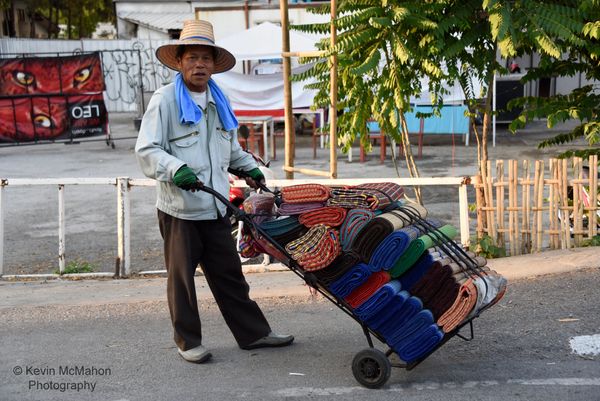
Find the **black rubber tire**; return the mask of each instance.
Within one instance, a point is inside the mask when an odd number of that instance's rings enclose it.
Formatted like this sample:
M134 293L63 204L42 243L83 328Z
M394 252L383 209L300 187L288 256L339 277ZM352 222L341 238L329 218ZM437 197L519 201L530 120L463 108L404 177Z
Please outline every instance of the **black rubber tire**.
M373 348L368 348L357 353L353 359L352 366L352 371L355 378L361 385L371 389L376 389L382 387L388 380L391 374L391 363L385 354L380 350Z

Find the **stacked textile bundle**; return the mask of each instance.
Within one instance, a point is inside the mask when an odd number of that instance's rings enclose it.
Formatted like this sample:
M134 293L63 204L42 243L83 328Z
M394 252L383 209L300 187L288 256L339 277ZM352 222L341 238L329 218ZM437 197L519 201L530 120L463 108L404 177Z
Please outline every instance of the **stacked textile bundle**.
M453 240L457 234L456 228L428 217L428 212L423 206L402 199L403 189L394 183L376 183L350 187L328 187L317 184L296 185L283 188L281 192L282 202L278 207L267 198L247 199L244 208L252 212L261 229L279 245L278 249L265 243L265 238L256 233L244 236L244 248L255 252L264 251L281 260L294 263L307 274L312 274L318 285L327 290L369 327L378 333L405 362L413 362L426 355L437 347L445 336L451 334L481 312L501 299L506 290L506 280L486 266L486 260L466 251Z

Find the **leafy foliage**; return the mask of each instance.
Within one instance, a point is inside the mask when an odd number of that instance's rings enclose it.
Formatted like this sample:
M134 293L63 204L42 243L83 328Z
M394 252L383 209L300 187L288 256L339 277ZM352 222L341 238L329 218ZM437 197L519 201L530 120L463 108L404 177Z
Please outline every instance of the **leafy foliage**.
M372 119L378 122L384 132L396 141L407 141L408 137L403 129L404 113L411 111L411 99L429 88L434 111L442 106L446 88L458 83L463 90L469 110L468 117L483 116L484 123L481 130L472 122L478 144L478 159L481 166L487 159L487 138L491 123L492 95L490 90L495 74L507 72L497 60L497 51L506 59L536 52L542 57L539 69L530 70L524 80L533 80L543 76L570 75L583 72L588 79L599 79L598 64L600 57L600 0L432 0L428 1L402 0L373 1L369 0L339 0L339 16L334 23L338 32L338 44L332 49L327 40L318 44L328 55L337 54L339 64L338 111L343 114L339 121L341 146L346 150L357 136L368 147L366 122ZM565 97L543 100L530 98L514 102L515 106L524 107L524 113L511 125L514 129L521 127L533 118L548 117L549 127L570 118L580 118L586 125L570 135L547 140L542 146L549 146L571 138L585 137L592 145L598 142L597 107L595 89L586 87ZM326 106L329 101L329 65L324 60L304 75L318 80L311 87L318 89L316 106ZM295 26L300 31L329 34L329 24ZM326 13L328 7L321 7L315 12ZM476 94L475 87L482 90Z
M561 18L546 16L548 31L554 35L560 54L543 53L538 67L531 70L523 77L523 82L529 82L543 77L554 76L573 76L580 73L587 79L596 83L575 89L568 95L559 94L546 98L525 97L510 102L508 107L521 107L522 111L509 128L514 132L534 119L546 117L548 127L551 128L568 120L578 120L579 124L570 132L557 135L540 143L538 147L543 148L568 144L583 138L590 147L583 149L569 149L560 153L559 157L569 157L573 156L586 157L592 154L600 154L600 97L598 81L600 76L600 2L596 0L582 0L577 8L558 5L547 6L548 11L554 11Z

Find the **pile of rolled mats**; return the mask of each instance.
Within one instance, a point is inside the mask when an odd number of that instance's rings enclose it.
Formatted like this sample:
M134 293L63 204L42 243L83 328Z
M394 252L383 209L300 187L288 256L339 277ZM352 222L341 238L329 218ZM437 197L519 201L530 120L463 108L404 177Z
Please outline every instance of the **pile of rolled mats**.
M305 276L313 274L318 283L350 309L357 318L382 337L404 362L409 363L428 355L448 336L453 334L463 325L500 300L506 291L506 279L487 267L485 259L467 250L453 240L457 235L457 228L427 216L426 208L405 198L403 188L393 183L384 182L340 187L307 184L282 187L280 198L268 193L253 194L243 203L244 210L270 239L246 225L240 243L240 253L247 258L266 253L287 264L292 259ZM284 252L272 244L280 244Z

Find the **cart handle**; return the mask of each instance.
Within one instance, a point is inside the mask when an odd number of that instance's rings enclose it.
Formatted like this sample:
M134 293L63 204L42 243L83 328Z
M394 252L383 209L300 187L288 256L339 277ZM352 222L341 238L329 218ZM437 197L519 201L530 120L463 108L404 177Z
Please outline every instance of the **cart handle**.
M230 167L226 170L230 173L238 177L243 178L252 178L249 174L248 172L242 170L234 169ZM270 189L264 184L262 182L256 181L255 182L259 188L266 192L270 193L277 196L276 192Z
M221 194L212 188L204 185L201 181L197 180L195 184L191 186L191 189L205 192L210 194L214 196L226 206L229 211L231 211L234 216L238 219L246 215L244 211L237 207Z

